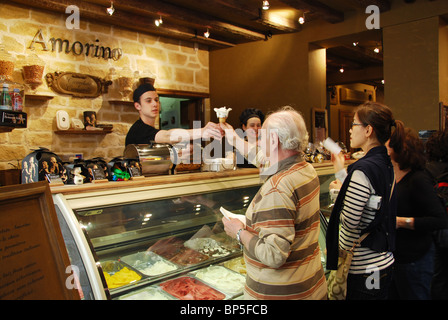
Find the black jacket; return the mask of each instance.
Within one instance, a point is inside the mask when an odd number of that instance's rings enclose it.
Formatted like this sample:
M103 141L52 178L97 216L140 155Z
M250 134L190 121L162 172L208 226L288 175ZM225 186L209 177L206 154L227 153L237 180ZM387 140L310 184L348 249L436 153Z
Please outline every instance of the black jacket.
M326 235L327 257L327 269L333 270L337 269L339 246L339 233L340 215L343 205L344 198L352 175L355 170L361 170L367 177L378 195L382 197L381 206L374 219L367 228L362 231L361 234L370 232L369 236L360 244L364 247L367 247L378 252L393 251L395 247L396 217L396 201L393 193L391 197L391 189L394 182L394 173L392 164L384 146L371 148L363 158L362 158L348 167L347 176L342 186L332 211L329 222Z

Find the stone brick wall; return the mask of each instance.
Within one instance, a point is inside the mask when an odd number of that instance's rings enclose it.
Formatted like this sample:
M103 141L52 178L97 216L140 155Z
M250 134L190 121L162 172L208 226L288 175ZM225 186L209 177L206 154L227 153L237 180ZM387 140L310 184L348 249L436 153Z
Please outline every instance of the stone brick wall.
M0 41L15 60L14 82L23 83L22 66L32 52L29 48L35 35L41 29L50 51L44 51L42 44L34 43L35 53L45 64L44 74L55 72L77 72L105 78L109 76L113 67L117 76L133 76L137 70L140 76L155 76L155 84L156 88L198 92L209 92L209 53L207 49L200 46L196 48L190 43L162 38L83 20L81 14L80 29L66 29L66 20L69 15L51 13L27 8L23 6L0 3ZM16 129L7 133L0 133L0 170L9 169L21 164L21 160L34 149L45 147L58 154L83 153L84 158L103 157L107 160L123 154L125 136L129 128L139 116L131 103L110 103L109 100L115 100L121 97L117 89L117 80L109 88L109 93L95 98L77 98L56 93L44 83L36 89L35 95L52 95L53 99L37 99L30 96L26 97L24 109L28 116L28 127L24 129ZM53 132L57 129L55 116L58 110L66 110L71 118L82 119L84 111L96 111L98 123L111 123L114 127L112 133L104 135L60 135ZM69 40L71 44L76 41L94 44L98 38L100 46L112 48L122 48L123 54L118 61L70 53L51 51L51 37Z

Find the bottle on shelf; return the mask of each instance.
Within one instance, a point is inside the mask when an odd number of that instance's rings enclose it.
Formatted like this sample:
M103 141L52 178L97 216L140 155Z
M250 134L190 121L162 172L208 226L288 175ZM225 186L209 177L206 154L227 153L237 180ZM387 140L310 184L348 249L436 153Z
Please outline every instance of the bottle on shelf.
M0 109L5 110L12 110L12 102L11 97L9 93L9 85L6 83L3 84L3 89L1 93L0 105Z
M13 91L12 101L12 105L13 111L19 111L21 112L23 108L23 101L22 97L20 93L20 89L19 88L15 88Z

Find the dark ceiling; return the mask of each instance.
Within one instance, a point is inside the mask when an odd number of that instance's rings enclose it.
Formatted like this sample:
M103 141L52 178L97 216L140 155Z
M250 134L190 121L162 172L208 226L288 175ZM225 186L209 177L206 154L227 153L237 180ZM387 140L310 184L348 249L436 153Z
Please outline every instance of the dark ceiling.
M226 48L253 41L264 41L279 34L300 32L311 21L323 21L333 24L342 23L346 14L356 11L364 11L368 5L377 5L383 13L390 9L390 0L270 0L270 10L262 10L262 0L112 0L10 0L13 2L40 9L64 14L68 5L76 5L80 10L81 18L98 22L115 25L140 32L207 45L211 51ZM340 82L338 74L341 67L347 70L361 70L367 68L382 67L382 54L373 53L374 46L381 46L381 31L373 31L338 39L316 43L327 49L327 70L331 82ZM105 10L112 5L115 10L112 16ZM298 21L301 16L305 17L305 25L301 25ZM163 22L159 27L154 23L161 18ZM208 38L203 35L208 30L210 34ZM353 42L358 42L357 47L353 46Z

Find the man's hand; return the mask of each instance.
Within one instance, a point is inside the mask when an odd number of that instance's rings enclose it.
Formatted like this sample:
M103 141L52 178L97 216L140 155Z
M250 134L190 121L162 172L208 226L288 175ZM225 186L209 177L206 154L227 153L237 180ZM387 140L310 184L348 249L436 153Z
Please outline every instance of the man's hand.
M224 135L224 132L219 124L211 122L208 122L206 126L203 128L202 129L202 138L210 139L211 138L217 139L221 140Z
M220 125L221 129L225 132L225 136L227 141L230 145L235 146L236 142L236 139L239 138L231 125L227 123L220 123Z
M244 229L244 226L242 222L238 219L229 219L223 216L222 221L224 225L224 229L227 235L235 239L237 234L238 230L243 229Z

